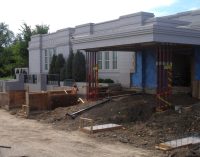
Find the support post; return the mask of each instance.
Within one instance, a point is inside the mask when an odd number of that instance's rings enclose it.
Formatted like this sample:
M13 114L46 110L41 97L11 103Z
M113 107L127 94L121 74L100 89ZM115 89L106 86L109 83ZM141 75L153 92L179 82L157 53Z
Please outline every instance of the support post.
M97 100L98 98L98 74L97 57L97 52L86 52L86 74L87 90L87 99L90 100Z
M157 87L156 98L157 106L156 110L159 111L165 110L171 107L171 103L169 97L171 97L172 91L172 48L170 45L166 44L160 44L156 49L157 59L156 63L157 69Z

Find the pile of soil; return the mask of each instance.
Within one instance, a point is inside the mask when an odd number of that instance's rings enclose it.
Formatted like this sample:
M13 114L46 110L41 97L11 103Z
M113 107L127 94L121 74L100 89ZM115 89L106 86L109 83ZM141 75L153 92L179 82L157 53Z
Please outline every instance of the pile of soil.
M48 111L40 113L34 113L29 117L45 123L51 123L55 128L70 131L77 130L79 126L79 117L92 118L96 124L116 123L123 125L124 129L119 130L102 132L90 135L92 137L98 140L119 141L124 143L128 143L132 144L137 147L142 147L150 149L154 149L156 144L167 141L185 137L194 135L198 135L200 131L200 105L194 105L191 110L183 111L180 113L173 110L169 110L164 112L156 113L155 114L154 109L156 104L154 95L148 95L146 94L142 95L136 95L112 100L109 102L98 106L82 114L74 120L65 115L67 113L71 113L78 110L86 107L91 104L87 103L69 107L59 108L52 111ZM193 98L188 95L174 95L172 98L172 102L177 105L190 106L198 102L198 100Z
M168 156L169 157L200 157L200 145L193 145L195 146L190 146L187 148L183 148L176 150L175 150L171 152L170 153Z

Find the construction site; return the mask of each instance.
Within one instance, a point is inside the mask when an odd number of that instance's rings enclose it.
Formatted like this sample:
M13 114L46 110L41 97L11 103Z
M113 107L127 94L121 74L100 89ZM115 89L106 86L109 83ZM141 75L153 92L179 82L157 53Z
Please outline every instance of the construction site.
M72 37L68 39L74 50L81 50L85 52L86 62L86 82L82 83L70 80L65 84L61 84L59 79L51 79L50 74L44 74L42 70L42 59L38 59L37 56L41 56L47 40L47 35L41 35L33 36L29 45L29 74L17 73L16 80L0 82L0 106L1 108L0 113L7 118L0 118L0 120L3 124L0 128L0 132L2 132L0 143L0 156L11 156L15 155L22 156L84 156L118 156L127 157L131 156L146 157L152 156L159 157L200 157L200 50L199 48L200 42L199 38L200 34L193 19L199 19L200 11L198 10L157 18L151 13L142 12L123 16L116 20L97 24L88 24L77 26L73 30L69 29L59 31L56 33L72 32ZM123 86L123 81L127 80L126 75L120 74L119 77L122 78L122 83L109 83L107 84L99 83L99 76L98 53L104 51L120 51L124 54L131 51L135 51L134 66L134 72L128 75L130 83L129 88ZM36 58L40 63L36 66L32 58ZM48 39L53 37L56 34L50 34ZM8 129L8 133L4 131L4 127ZM13 139L7 140L9 135ZM7 114L4 110L8 111L11 115ZM15 126L17 131L15 136Z

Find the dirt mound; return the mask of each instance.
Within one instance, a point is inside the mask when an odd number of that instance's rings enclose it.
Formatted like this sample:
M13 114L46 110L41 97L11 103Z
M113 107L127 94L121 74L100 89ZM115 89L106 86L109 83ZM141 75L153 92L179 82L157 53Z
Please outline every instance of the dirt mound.
M66 116L66 113L71 113L80 109L87 107L90 103L76 105L70 107L58 108L52 111L48 111L31 115L31 118L36 119L42 122L51 123L55 128L70 131L78 129L79 125L79 117L92 118L96 124L114 123L121 124L125 127L123 130L110 131L97 133L90 136L100 140L104 139L109 141L116 140L124 143L128 143L132 144L137 147L144 147L150 149L154 149L156 144L167 141L181 138L189 136L198 135L200 131L200 105L193 106L192 110L187 111L183 111L181 114L173 110L169 110L161 113L154 113L153 110L156 104L154 95L136 95L123 98L119 98L98 106L82 114L74 120ZM189 95L174 95L172 98L174 104L179 105L187 106L197 102L199 100L191 98Z
M179 149L174 151L169 154L169 157L200 157L200 146L198 145L194 146L190 146L189 148L185 148Z
M113 100L108 103L101 105L81 115L81 116L86 117L93 119L94 119L95 122L100 124L105 123L125 123L137 121L143 121L147 120L151 116L153 112L153 108L155 107L154 99L152 96L148 95L134 95L136 96L127 97L120 100Z

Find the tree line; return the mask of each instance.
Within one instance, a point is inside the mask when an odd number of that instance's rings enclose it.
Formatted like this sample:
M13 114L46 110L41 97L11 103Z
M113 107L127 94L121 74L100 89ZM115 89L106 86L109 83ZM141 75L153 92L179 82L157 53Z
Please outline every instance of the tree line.
M84 54L82 52L78 51L75 53L71 50L69 54L67 59L65 60L62 54L55 55L55 54L53 55L52 60L50 65L49 74L59 74L60 76L61 81L63 81L65 79L73 79L78 82L85 81L86 75L86 63Z
M22 24L20 29L20 33L16 35L14 35L13 31L10 30L8 25L4 23L0 22L0 77L7 77L13 75L14 75L14 68L19 67L28 67L28 44L30 40L32 35L41 34L47 34L49 31L49 26L47 25L36 25L32 30L31 26L30 26L25 23Z

